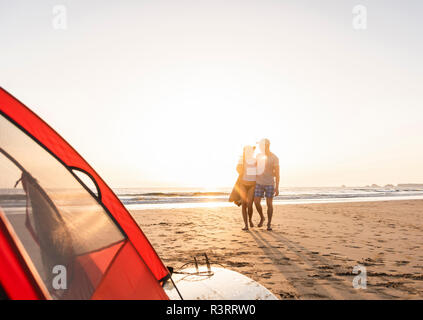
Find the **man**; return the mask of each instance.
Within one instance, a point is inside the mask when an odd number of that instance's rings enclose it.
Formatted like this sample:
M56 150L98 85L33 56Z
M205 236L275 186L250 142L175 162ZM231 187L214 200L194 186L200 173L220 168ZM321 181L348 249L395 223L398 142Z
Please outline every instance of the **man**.
M261 153L257 157L257 171L256 184L254 196L254 202L257 210L261 218L260 222L258 226L261 227L265 220L262 207L260 202L263 197L266 197L268 222L267 225L267 230L272 231L271 225L273 213L273 197L279 195L279 182L280 178L279 171L279 160L277 156L270 151L270 141L267 139L262 139L259 143Z

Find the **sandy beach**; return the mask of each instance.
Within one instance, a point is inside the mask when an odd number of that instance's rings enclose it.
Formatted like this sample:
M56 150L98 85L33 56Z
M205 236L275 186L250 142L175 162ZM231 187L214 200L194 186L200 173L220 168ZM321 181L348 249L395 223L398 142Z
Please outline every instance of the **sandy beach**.
M194 256L207 253L211 261L248 276L265 286L281 299L423 299L423 200L412 200L408 201L394 201L293 205L281 205L275 206L272 232L256 227L247 232L241 230L242 224L240 208L205 208L144 210L132 211L133 215L167 266L171 266L177 269L187 262L193 261ZM367 275L367 289L354 289L352 283L354 277L353 268L359 264L366 267ZM253 221L258 222L260 216L255 212Z

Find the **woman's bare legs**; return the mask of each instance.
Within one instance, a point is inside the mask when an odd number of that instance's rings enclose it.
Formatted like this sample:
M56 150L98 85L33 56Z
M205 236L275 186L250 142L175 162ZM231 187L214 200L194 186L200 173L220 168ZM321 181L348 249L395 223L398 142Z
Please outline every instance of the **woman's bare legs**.
M250 227L254 227L254 225L252 221L253 209L253 203L255 187L253 186L248 190L247 195L247 203L248 215L250 226Z
M243 201L242 204L242 213L243 219L245 226L243 229L243 230L247 230L249 229L248 224L248 218L247 207L247 203Z
M248 230L248 220L247 205L248 207L247 198L247 191L245 186L241 183L239 185L239 193L241 197L242 203L242 215L245 226L242 230Z

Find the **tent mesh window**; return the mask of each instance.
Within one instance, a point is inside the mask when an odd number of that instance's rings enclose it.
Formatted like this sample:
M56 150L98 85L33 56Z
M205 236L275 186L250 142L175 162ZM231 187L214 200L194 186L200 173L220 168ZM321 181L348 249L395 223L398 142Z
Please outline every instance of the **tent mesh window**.
M107 274L112 273L118 256L134 250L120 229L87 188L83 186L67 168L47 151L7 119L0 115L0 206L30 258L44 285L53 299L90 299L99 291L106 292L108 287Z

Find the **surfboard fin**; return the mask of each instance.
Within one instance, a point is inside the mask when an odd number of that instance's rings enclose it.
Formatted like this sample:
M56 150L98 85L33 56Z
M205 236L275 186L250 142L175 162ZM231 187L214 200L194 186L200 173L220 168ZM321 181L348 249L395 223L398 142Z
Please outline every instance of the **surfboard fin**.
M211 268L210 262L206 253L204 253L204 254L206 261L206 262L208 273L212 273Z
M199 273L199 269L198 262L195 256L194 255L194 260L195 264L196 272Z

